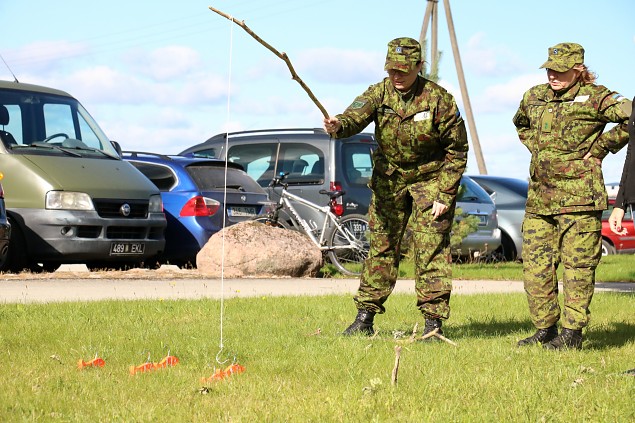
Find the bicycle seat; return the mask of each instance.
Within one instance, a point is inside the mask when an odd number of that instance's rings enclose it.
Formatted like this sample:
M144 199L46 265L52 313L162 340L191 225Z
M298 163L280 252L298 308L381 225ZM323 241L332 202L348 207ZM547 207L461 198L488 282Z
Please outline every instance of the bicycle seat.
M328 191L323 189L318 192L321 194L327 195L332 199L334 199L342 196L347 192L340 190L332 191Z

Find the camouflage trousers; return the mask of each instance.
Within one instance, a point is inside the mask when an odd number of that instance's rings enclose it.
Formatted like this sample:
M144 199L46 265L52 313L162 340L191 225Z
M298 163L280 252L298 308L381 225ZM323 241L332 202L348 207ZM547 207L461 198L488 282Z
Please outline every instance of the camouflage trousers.
M450 313L449 303L451 291L451 260L449 232L454 214L454 203L445 214L433 221L431 211L432 199L436 197L436 181L429 181L407 184L398 177L384 177L372 179L371 186L373 193L369 210L370 246L369 255L363 266L358 292L354 298L357 308L377 313L385 313L384 304L395 287L401 255L401 247L404 234L409 223L412 235L413 252L415 268L415 287L417 298L417 306L425 317L447 319Z
M590 312L589 307L594 292L595 280L595 271L601 257L601 212L591 211L552 215L541 215L526 213L523 223L523 268L524 286L527 296L531 319L537 329L546 328L557 323L562 315L558 299L558 280L556 272L561 262L563 267L563 277L562 281L564 310L562 322L563 327L571 329L580 329L588 325Z

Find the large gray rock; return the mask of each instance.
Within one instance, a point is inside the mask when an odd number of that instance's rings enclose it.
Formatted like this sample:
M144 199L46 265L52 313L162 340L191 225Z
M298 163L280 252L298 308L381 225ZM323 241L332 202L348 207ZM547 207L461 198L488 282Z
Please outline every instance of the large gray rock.
M221 266L224 266L224 277L230 278L251 277L314 277L322 266L323 257L319 248L315 246L307 236L297 231L277 228L251 221L247 221L230 226L213 235L197 255L197 267L200 272L211 277L221 277ZM225 257L222 264L223 236Z

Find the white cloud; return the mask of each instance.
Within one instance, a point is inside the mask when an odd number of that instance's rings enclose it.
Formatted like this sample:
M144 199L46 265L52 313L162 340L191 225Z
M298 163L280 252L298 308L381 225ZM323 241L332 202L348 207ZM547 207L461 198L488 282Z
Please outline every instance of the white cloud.
M349 50L334 48L317 48L303 51L298 58L298 65L293 65L317 82L345 84L366 81L370 84L379 81L386 75L383 68L385 59L384 54L375 51L371 52L360 50Z
M134 51L128 52L125 56L125 61L142 75L146 75L158 81L167 81L182 78L193 72L198 71L202 66L199 53L190 47L172 45L153 50L148 52L138 51Z
M473 73L480 76L494 76L507 75L511 73L523 70L525 66L520 58L511 50L507 46L501 45L496 45L487 41L485 33L479 32L472 36L468 41L465 56L466 67Z
M500 84L490 85L484 88L482 93L476 99L474 106L482 113L496 113L505 111L511 108L515 111L525 91L535 85L546 82L546 77L544 73L534 73L519 76Z
M84 43L76 43L65 41L39 41L24 45L24 46L18 49L10 49L3 52L3 56L8 65L19 80L23 82L32 82L26 79L25 75L50 75L68 67L70 60L75 64L75 59L90 56L91 52L89 47Z

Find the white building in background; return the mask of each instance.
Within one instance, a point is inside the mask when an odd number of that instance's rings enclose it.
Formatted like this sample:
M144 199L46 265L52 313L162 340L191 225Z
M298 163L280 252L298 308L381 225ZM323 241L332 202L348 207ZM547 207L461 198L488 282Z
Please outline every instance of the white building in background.
M619 182L615 182L613 183L609 183L605 184L605 185L609 198L615 198L617 195L619 187Z

